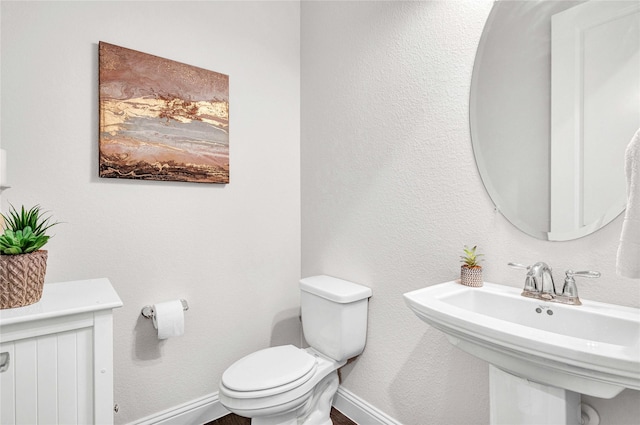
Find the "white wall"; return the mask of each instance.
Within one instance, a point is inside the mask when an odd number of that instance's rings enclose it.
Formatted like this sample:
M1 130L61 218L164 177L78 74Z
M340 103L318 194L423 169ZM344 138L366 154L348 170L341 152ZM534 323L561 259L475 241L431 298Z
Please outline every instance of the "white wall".
M601 270L603 278L578 284L582 298L640 307L640 283L615 276L615 256L622 222L620 218L591 236L568 242L544 242L521 233L494 209L476 170L469 136L468 107L472 66L483 26L491 8L492 1L443 1L435 2L302 2L301 16L302 62L302 143L301 147L302 211L302 275L324 273L372 286L367 347L359 359L344 369L343 386L406 425L488 423L488 364L452 347L442 334L416 318L403 303L402 293L459 277L459 257L463 244L479 244L485 255L485 280L521 287L525 277L505 264L511 261L531 264L543 260L554 266L556 280L561 282L565 268ZM640 392L627 390L611 401L585 397L600 412L603 425L634 424L640 416Z
M299 168L300 72L299 2L15 2L1 1L1 142L9 157L8 176L13 188L3 193L3 212L10 201L14 205L39 203L62 221L49 245L48 282L108 276L126 305L115 313L115 399L120 408L116 423L128 422L216 391L222 370L244 354L272 344L299 342L297 283L300 275L300 184ZM229 186L106 179L98 179L98 44L100 40L230 75L230 182ZM143 305L181 297L187 299L191 308L186 314L186 335L163 342L157 341L150 321L139 317Z

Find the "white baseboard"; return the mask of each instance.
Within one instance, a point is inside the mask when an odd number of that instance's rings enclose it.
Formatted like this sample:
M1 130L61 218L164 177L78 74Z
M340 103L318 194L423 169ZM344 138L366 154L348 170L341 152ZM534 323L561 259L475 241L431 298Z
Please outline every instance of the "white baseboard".
M219 401L218 392L213 393L160 412L135 421L127 425L201 425L219 418L230 413Z
M343 387L340 386L334 398L333 406L350 419L360 425L402 425L402 424L381 411Z
M218 392L210 394L163 411L129 423L128 425L201 425L226 415L230 412L219 402ZM403 425L357 396L340 386L334 398L333 406L353 421L360 425Z

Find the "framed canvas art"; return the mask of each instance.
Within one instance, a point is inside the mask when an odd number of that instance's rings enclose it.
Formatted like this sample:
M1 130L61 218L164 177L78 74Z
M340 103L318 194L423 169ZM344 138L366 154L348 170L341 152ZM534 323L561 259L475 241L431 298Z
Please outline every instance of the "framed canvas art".
M226 75L103 42L99 42L99 176L107 178L118 178L209 183L229 183L229 79Z

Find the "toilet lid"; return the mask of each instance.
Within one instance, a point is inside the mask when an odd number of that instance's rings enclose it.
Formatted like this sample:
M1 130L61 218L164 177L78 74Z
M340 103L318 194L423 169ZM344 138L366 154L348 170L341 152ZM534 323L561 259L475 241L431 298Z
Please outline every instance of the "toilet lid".
M297 380L307 375L307 381L312 374L308 373L316 366L316 358L303 350L292 345L285 345L261 350L248 355L237 361L226 370L222 377L222 382L227 388L237 391L259 391L282 386Z

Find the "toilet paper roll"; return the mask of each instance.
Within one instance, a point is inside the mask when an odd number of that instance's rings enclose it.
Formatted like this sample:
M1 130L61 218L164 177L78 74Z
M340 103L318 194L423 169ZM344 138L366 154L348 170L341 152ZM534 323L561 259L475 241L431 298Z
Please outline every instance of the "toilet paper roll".
M154 308L153 325L158 331L158 339L165 339L176 336L181 336L184 332L184 313L183 306L180 300L174 300L156 304L155 303Z

